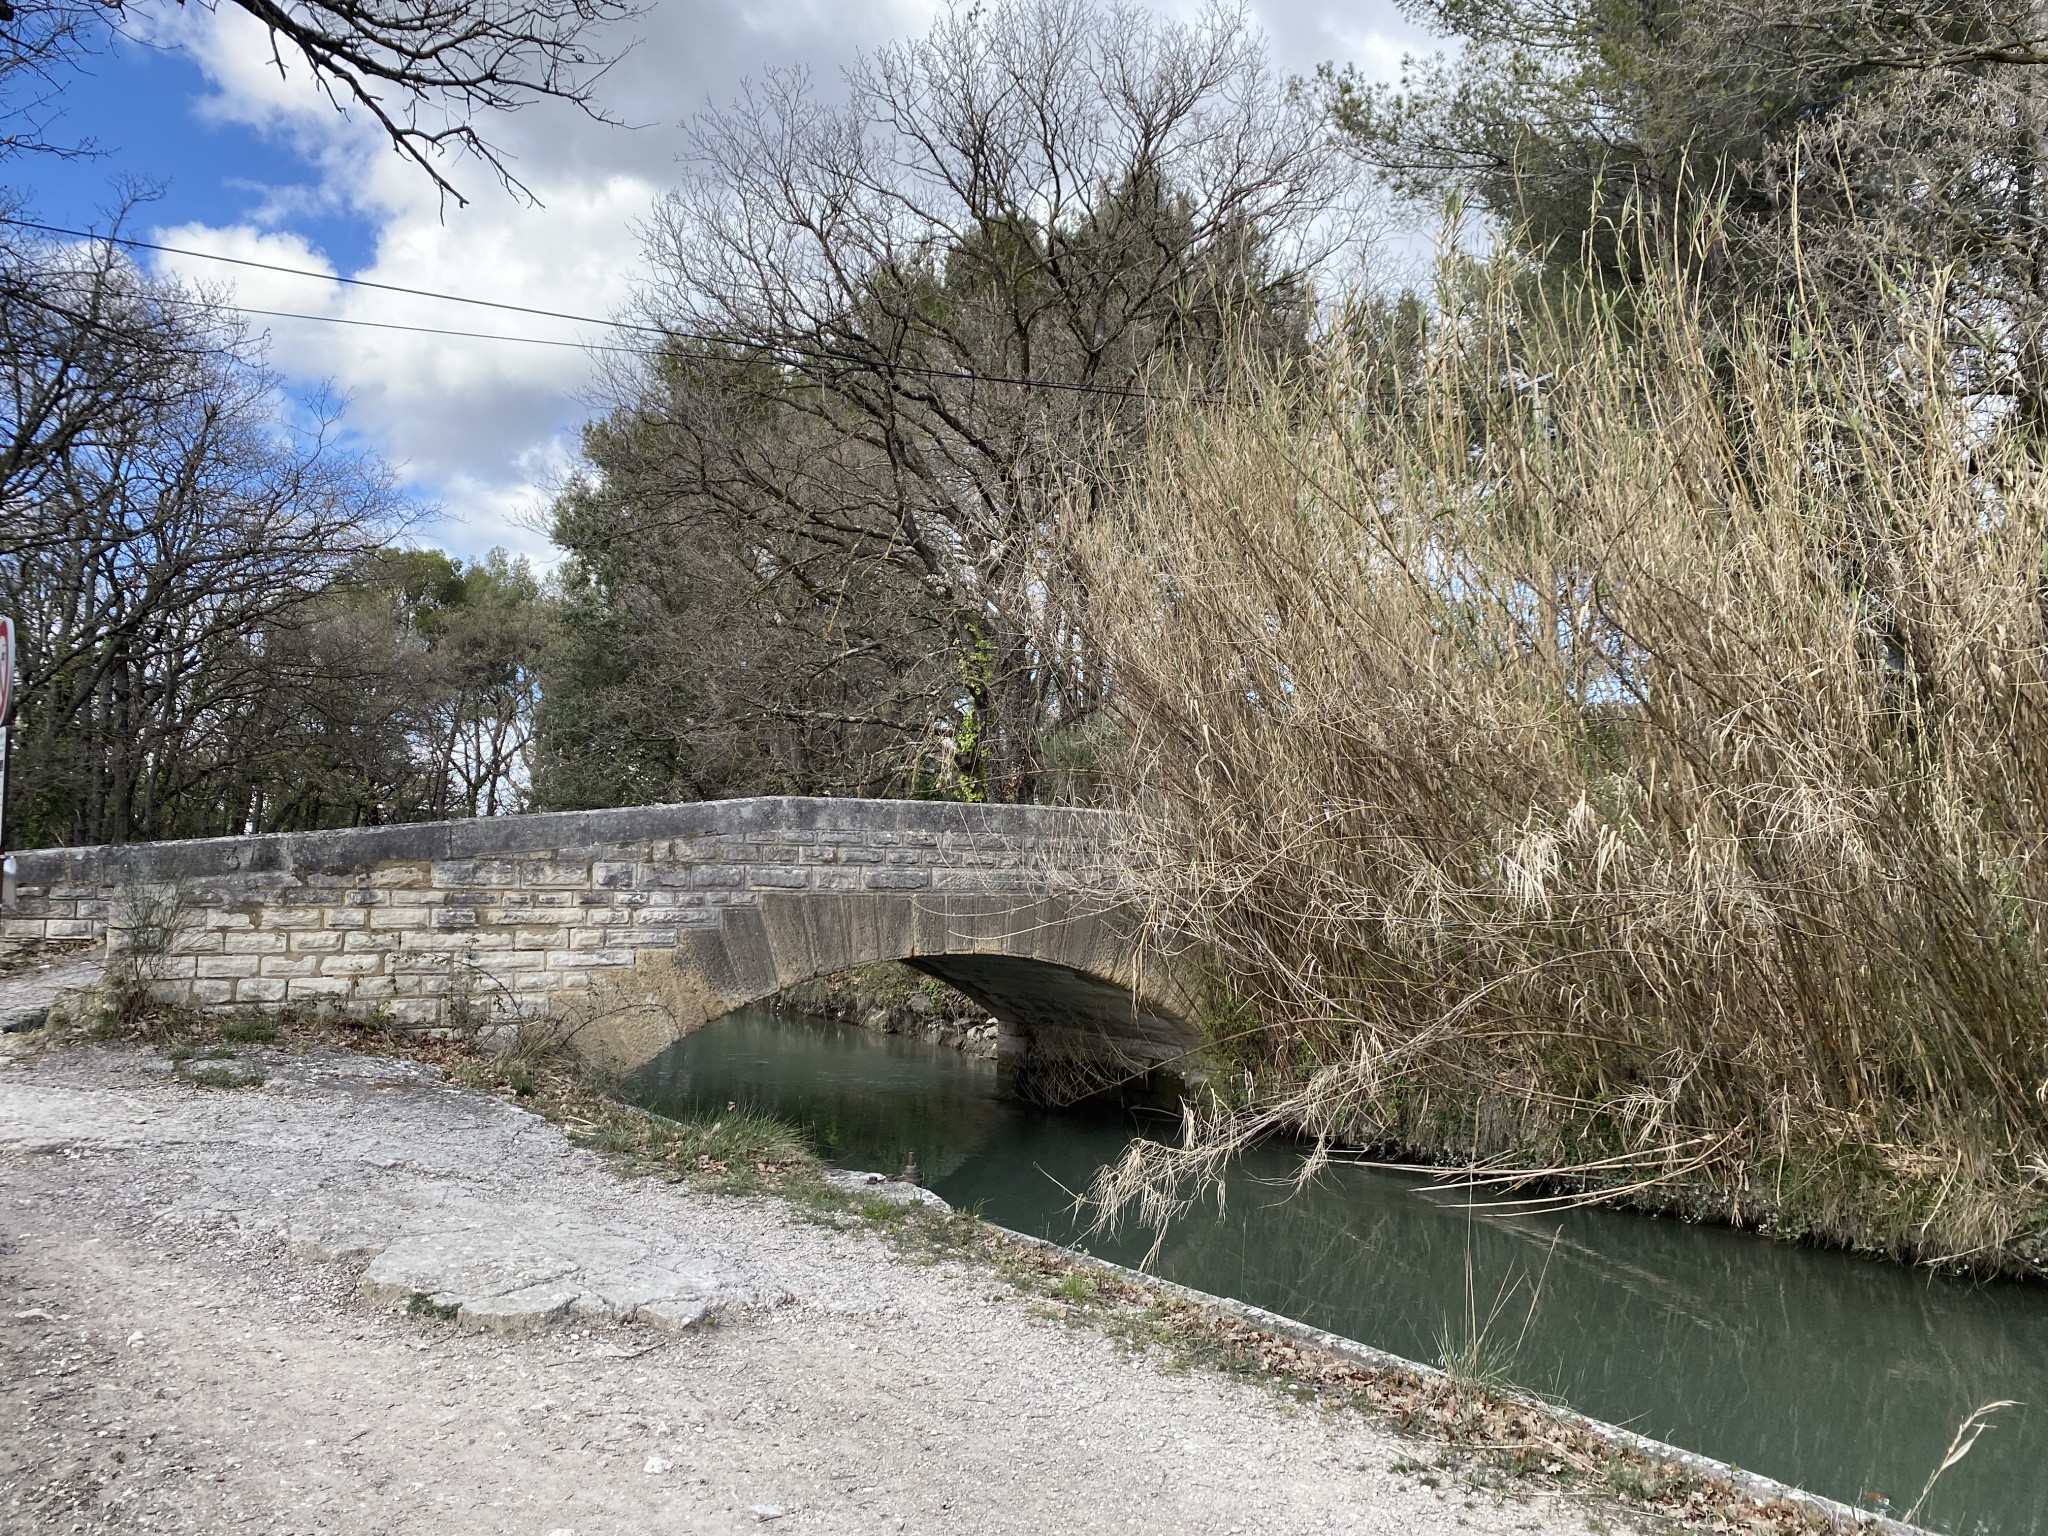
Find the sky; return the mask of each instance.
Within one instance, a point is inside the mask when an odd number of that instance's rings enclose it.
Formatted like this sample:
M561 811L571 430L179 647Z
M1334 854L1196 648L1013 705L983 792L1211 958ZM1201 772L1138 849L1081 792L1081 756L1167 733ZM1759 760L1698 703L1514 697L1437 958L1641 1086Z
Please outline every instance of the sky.
M622 311L644 273L635 226L677 179L683 124L770 67L805 66L828 88L857 53L927 30L938 0L657 0L615 40L634 44L598 87L598 102L619 127L594 121L561 104L542 104L480 124L535 197L523 202L475 164L452 167L469 205L448 202L365 121L339 115L301 70L280 78L261 30L238 10L143 3L132 10L148 41L117 41L67 84L52 137L94 141L95 158L18 157L0 173L21 214L66 228L104 228L122 183L149 189L123 229L136 239L388 283L602 317ZM561 347L449 338L283 319L251 320L269 339L269 359L297 392L330 389L342 398L351 437L393 464L409 497L432 512L413 537L471 559L496 546L550 566L557 557L543 530L550 489L574 468L579 425L593 412L594 358L578 344L606 340L603 330L159 254L147 261L252 308L550 338ZM1427 51L1431 42L1387 0L1257 0L1252 9L1283 72L1308 75L1321 62L1353 63L1370 76L1392 77L1404 51ZM1191 18L1195 7L1180 0L1151 0L1162 13Z

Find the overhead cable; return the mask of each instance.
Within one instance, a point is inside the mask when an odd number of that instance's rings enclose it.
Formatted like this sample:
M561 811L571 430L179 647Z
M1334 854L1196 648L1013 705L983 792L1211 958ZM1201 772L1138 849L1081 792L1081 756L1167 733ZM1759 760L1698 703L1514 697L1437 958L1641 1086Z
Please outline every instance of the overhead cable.
M750 343L681 328L610 319L340 275L230 255L57 226L10 216L0 216L0 224L45 234L115 245L124 248L198 259L336 284L596 326L614 330L715 347L748 347L761 357L791 356L812 361L833 362L875 373L1008 386L1064 393L1141 400L1170 399L1141 388L993 374L895 361L792 340ZM261 309L215 300L215 307L252 315L367 328L653 356L661 349L604 345L550 338L474 332L329 315ZM1216 397L1198 392L1192 398L1213 402Z

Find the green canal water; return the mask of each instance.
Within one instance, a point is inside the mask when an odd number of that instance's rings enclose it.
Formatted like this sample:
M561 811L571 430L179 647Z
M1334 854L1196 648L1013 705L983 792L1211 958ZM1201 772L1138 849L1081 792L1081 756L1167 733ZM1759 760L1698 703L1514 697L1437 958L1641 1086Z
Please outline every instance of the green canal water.
M1431 1361L1469 1334L1466 1272L1481 1320L1506 1295L1492 1338L1516 1349L1511 1378L1594 1416L1851 1503L1901 1512L1917 1494L1965 1414L1993 1398L2017 1399L1928 1499L1920 1523L1962 1536L2048 1536L2048 1287L1968 1283L1718 1229L1601 1210L1535 1216L1476 1209L1428 1180L1365 1166L1333 1167L1304 1190L1290 1184L1297 1154L1278 1145L1247 1155L1229 1181L1221 1214L1211 1202L1170 1229L1153 1268L1168 1279L1246 1301L1416 1360ZM1151 1243L1149 1232L1093 1239L1079 1232L1069 1198L1135 1136L1172 1130L1108 1106L1049 1112L1006 1096L993 1066L947 1050L758 1007L725 1018L678 1043L630 1081L629 1096L655 1110L739 1102L802 1124L830 1162L893 1173L914 1153L930 1187L954 1205L1004 1225L1136 1264Z

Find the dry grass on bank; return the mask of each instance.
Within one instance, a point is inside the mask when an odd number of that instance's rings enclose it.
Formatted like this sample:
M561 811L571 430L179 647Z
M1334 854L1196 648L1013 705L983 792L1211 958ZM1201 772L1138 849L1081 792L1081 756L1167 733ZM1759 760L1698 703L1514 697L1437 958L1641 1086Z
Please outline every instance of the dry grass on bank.
M2048 481L2025 449L1987 429L1989 407L1957 396L1945 294L1902 294L1896 347L1856 349L1797 319L1760 320L1717 340L1679 284L1654 282L1613 308L1587 295L1540 300L1504 273L1469 280L1415 364L1367 342L1333 346L1252 401L1171 412L1135 472L1085 521L1073 551L1123 719L1120 796L1166 928L1204 940L1219 964L1212 1042L1232 1103L1198 1119L1188 1149L1141 1148L1097 1193L1158 1219L1247 1139L1274 1129L1566 1176L1784 1231L1992 1271L2048 1266Z

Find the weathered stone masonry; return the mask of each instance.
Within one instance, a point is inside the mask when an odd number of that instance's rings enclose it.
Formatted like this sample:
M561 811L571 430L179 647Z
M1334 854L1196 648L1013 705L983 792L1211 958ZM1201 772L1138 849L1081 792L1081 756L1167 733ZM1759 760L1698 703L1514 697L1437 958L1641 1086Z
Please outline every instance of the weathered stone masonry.
M633 1066L707 1019L797 982L883 959L903 959L962 988L1004 1024L1004 1052L1014 1060L1139 1071L1177 1062L1193 1041L1187 995L1170 960L1147 950L1103 870L1112 825L1094 812L922 802L760 799L18 854L19 904L0 919L0 936L15 940L109 937L110 952L128 952L165 1000L210 1009L318 1004L418 1027L554 1018L579 1025L578 1047L615 1066Z

